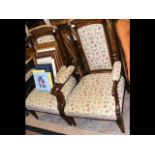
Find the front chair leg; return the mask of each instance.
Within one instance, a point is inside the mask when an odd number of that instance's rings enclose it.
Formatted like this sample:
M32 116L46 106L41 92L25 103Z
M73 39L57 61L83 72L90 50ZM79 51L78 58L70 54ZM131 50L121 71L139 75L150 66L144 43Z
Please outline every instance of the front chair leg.
M28 111L37 119L39 119L39 118L35 111L31 110Z
M124 134L125 132L124 122L122 116L121 116L117 117L117 118L116 122L119 127Z
M66 116L66 115L64 111L64 108L60 108L59 111L60 115L69 125L73 125L76 126L76 124L73 118L74 117Z
M76 126L76 124L73 118L69 116L66 116L65 112L64 111L64 110L66 103L64 95L60 92L62 91L59 91L57 95L57 103L58 103L57 107L60 115L69 125L73 125Z
M72 122L73 125L76 126L76 123L73 117L69 117Z
M58 103L58 108L60 116L68 123L66 124L72 125L72 119L71 121L70 117L66 116L64 110L65 105L64 107L65 104L60 103L60 100Z
M60 116L68 123L66 124L72 125L72 122L70 118L63 114L60 114Z

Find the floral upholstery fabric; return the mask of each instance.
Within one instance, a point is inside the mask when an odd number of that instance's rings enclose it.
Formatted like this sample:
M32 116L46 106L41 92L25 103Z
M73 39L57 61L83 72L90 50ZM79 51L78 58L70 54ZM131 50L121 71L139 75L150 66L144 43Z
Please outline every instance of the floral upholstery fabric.
M62 66L61 67L57 73L56 76L56 83L59 83L59 79L61 79L61 77L62 77L64 72L66 71L67 67L64 65Z
M46 43L55 41L54 36L52 35L44 35L46 36L42 36L38 38L36 39L38 40L36 40L38 44Z
M26 82L31 78L33 74L32 71L33 69L29 70L25 75L25 82Z
M78 33L86 56L90 70L111 69L112 69L111 61L110 59L107 42L106 41L104 29L102 24L92 24L90 25L84 26L78 29Z
M116 61L113 66L112 74L113 76L113 81L118 81L120 79L121 71L121 62L120 61Z
M75 67L71 65L67 67L66 66L62 66L58 72L56 76L56 83L60 84L61 82L61 84L65 83L68 78L70 77L73 72L74 72L75 68Z
M77 83L77 82L73 76L70 77L70 78L64 86L61 91L65 97L66 100L68 96L71 92L72 92Z
M58 110L57 109L57 100L55 96L50 94L51 93L37 91L35 88L28 96L26 100L26 108L30 110L34 110L44 112L55 114L59 114ZM66 99L67 99L68 95L71 93L74 88L76 84L76 81L74 77L70 77L70 78L67 82L62 89L62 91Z
M112 95L112 86L113 84L112 73L99 73L95 74L90 74L86 76L83 77L79 83L68 97L66 104L65 111L66 115L76 117L92 118L97 119L101 119L116 120L115 101L113 96ZM124 79L125 78L121 77L118 86L118 92L120 105L121 111L122 109L123 98L124 90Z

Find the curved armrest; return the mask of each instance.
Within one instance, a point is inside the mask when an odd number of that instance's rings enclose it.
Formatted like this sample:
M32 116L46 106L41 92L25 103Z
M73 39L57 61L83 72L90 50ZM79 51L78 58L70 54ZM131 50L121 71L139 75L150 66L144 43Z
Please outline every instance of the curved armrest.
M112 96L114 96L116 107L116 115L119 116L120 114L120 110L119 99L117 90L117 86L121 76L121 62L119 61L115 61L113 66L112 75L113 81L112 92Z
M112 92L112 96L116 96L117 94L117 87L118 81L113 81Z
M75 67L74 66L70 66L67 68L66 66L62 66L56 76L56 82L53 89L51 90L51 94L55 96L57 100L58 104L57 102L57 106L61 117L62 116L64 118L66 118L66 116L64 112L64 110L66 103L66 95L64 90L67 88L68 91L68 86L65 84L69 84L70 85L71 83L71 89L69 87L69 94L71 90L72 92L73 87L72 84L74 85L74 81L73 84L72 82L70 83L71 76L75 69ZM67 94L68 96L68 93Z
M113 81L119 81L121 74L121 62L119 61L115 61L113 67L112 71L112 75Z
M75 67L71 65L72 66L67 67L63 65L59 70L57 74L56 75L56 80L55 80L56 82L53 89L51 90L51 94L55 95L53 96L59 96L57 95L62 94L61 90L65 84L71 76L73 73L75 69Z
M56 76L56 83L59 84L64 84L70 77L73 73L75 69L75 67L71 65L69 67L63 66L61 67Z
M113 83L112 92L112 96L116 96L117 94L117 85L121 75L121 62L119 61L115 61L113 67L112 73Z

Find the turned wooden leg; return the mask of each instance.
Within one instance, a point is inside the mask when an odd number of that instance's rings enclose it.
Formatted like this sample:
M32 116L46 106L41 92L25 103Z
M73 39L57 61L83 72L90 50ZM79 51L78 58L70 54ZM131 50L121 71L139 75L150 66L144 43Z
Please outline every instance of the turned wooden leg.
M66 124L72 125L72 123L71 119L63 114L60 114L60 116L68 123Z
M66 116L64 112L61 112L60 116L70 125L72 125L76 126L76 124L73 117Z
M35 111L31 110L28 111L37 119L39 119L39 118Z
M70 125L72 125L76 126L76 124L73 118L69 116L66 116L65 112L64 111L65 106L66 104L65 99L62 93L59 92L58 96L57 94L57 100L58 104L57 105L59 112L60 116Z
M122 116L121 116L117 117L117 118L116 122L119 127L124 134L125 132L124 122Z
M76 126L76 123L73 117L70 117L70 121L71 120L73 125Z
M130 85L128 81L127 81L125 86L125 90L126 89L129 94L130 92Z
M120 111L119 99L117 89L118 82L116 81L114 81L113 84L112 95L114 96L116 109L116 116L117 118L116 122L119 127L123 133L125 133L125 129L123 120L121 110ZM124 101L124 96L123 99Z

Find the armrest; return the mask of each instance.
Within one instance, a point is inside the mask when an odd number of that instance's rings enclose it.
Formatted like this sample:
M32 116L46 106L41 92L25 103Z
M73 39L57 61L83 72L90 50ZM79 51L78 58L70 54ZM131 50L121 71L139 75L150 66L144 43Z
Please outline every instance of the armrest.
M121 62L119 61L115 61L113 66L112 75L113 81L112 92L112 96L114 96L116 108L116 114L118 118L120 115L120 110L119 99L117 90L117 86L121 76Z
M66 118L66 116L64 112L64 110L66 103L66 95L64 93L63 89L67 83L68 82L70 81L72 73L74 72L75 68L74 66L68 66L70 67L62 66L58 72L56 76L56 82L53 89L51 90L51 94L55 96L57 100L57 106L61 117L62 116L64 118ZM68 91L68 87L67 85L67 89Z
M117 85L121 75L121 62L119 61L115 61L113 67L112 73L113 83L112 92L112 96L117 96Z
M30 70L25 74L25 82L26 82L33 76L33 72L32 71L33 69Z
M56 83L59 84L63 84L70 78L73 73L75 69L75 67L71 65L69 67L63 66L61 67L56 76Z
M115 61L113 67L112 71L112 75L113 81L119 81L121 74L121 62L119 61Z
M59 70L56 76L54 87L51 91L51 95L52 94L57 97L58 101L59 99L58 95L59 97L60 95L63 96L63 94L61 90L64 86L66 83L70 78L75 69L75 67L73 66L65 67L67 66L62 66Z

